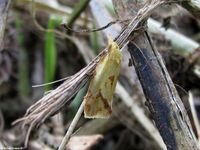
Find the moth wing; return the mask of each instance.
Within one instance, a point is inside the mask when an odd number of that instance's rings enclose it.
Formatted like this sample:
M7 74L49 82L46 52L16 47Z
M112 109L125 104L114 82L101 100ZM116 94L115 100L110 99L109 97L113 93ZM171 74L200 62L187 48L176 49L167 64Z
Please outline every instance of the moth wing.
M120 71L121 63L122 56L117 45L113 42L114 43L111 43L109 48L108 53L105 57L101 59L99 63L97 64L93 78L91 79L88 91L84 99L84 104L85 102L84 109L84 114L86 118L107 118L111 115L112 111L112 105L113 93L114 93L118 77Z

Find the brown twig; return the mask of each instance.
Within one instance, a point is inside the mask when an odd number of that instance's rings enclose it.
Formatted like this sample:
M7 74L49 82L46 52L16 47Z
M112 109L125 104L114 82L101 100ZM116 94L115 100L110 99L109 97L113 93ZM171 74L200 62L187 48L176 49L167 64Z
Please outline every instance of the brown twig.
M72 31L76 33L90 32L94 32L101 31L109 27L114 24L118 23L125 22L129 21L131 19L127 19L125 20L115 20L110 22L104 26L100 27L101 28L91 29L85 29L75 30L71 28L72 27L65 25L67 24L63 24L64 28L68 30Z

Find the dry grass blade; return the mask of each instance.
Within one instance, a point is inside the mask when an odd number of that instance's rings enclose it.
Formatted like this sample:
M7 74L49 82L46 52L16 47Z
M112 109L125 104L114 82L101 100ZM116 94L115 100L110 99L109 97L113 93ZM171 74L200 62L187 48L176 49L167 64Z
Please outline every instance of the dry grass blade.
M70 100L79 90L89 79L91 75L92 75L96 65L101 57L107 54L107 48L106 48L95 58L84 68L74 75L70 77L62 84L59 87L52 91L30 107L27 111L24 117L15 121L14 124L17 123L21 122L23 125L23 127L28 126L28 130L26 138L25 146L27 146L28 138L30 133L33 128L37 127L42 123L49 117L53 115L59 111L68 103L70 102ZM138 29L137 29L141 22L145 20L151 13L155 8L166 2L162 0L160 1L152 1L144 6L145 7L141 8L137 15L133 18L129 24L121 33L115 40L119 47L121 48L126 44L129 39L128 39L132 32L136 30L138 31Z

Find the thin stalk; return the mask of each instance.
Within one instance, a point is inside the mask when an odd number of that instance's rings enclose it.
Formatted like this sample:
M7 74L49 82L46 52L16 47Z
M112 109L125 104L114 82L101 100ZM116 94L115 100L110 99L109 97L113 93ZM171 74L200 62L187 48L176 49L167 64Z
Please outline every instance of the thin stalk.
M79 16L80 16L81 12L83 12L86 8L88 5L90 1L91 0L79 0L79 1L75 6L75 7L68 20L67 24L70 28Z
M76 126L83 112L84 108L84 102L82 102L77 112L70 125L67 132L62 140L62 141L58 149L59 150L65 150L65 146L66 147L68 140L69 142L70 137L73 133ZM89 84L90 83L86 83L84 87L79 91L74 100L78 100L79 101L84 98L85 95L87 91Z

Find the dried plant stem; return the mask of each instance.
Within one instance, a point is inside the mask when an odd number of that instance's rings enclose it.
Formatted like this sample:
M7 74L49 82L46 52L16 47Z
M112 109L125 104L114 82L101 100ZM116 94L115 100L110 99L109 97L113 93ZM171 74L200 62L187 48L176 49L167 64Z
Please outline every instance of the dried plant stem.
M72 134L81 116L83 112L84 108L84 103L83 101L79 108L76 114L71 123L67 132L62 140L62 141L58 149L59 150L65 150L66 145L70 138L70 137Z
M60 145L58 150L64 150L68 141L69 141L70 137L72 134L81 116L83 112L84 105L84 101L83 101L80 106L77 112L70 125L67 132L64 137ZM87 91L89 84L89 83L88 81L80 91L79 91L74 100L77 101L79 101L83 99Z

